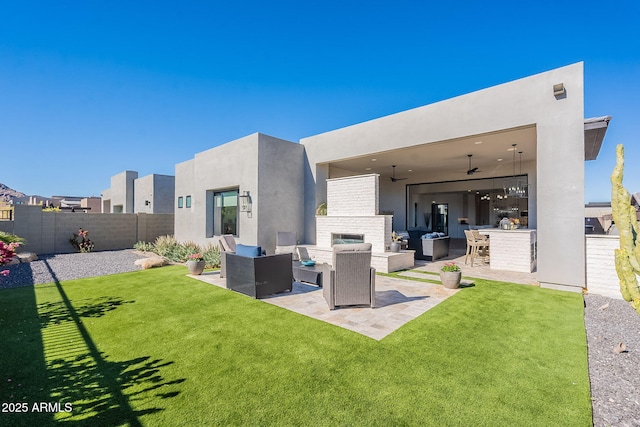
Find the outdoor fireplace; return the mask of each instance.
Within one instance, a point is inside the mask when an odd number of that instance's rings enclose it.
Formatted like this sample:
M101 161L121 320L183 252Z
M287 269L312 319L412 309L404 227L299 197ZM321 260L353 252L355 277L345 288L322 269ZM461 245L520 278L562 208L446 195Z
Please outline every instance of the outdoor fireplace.
M332 246L338 244L362 243L365 242L364 238L364 234L342 233L332 233L331 238Z
M324 248L330 248L337 244L366 242L372 244L372 252L384 253L391 242L392 226L392 215L378 215L378 195L379 177L376 173L356 176L327 179L327 215L316 215L316 246Z

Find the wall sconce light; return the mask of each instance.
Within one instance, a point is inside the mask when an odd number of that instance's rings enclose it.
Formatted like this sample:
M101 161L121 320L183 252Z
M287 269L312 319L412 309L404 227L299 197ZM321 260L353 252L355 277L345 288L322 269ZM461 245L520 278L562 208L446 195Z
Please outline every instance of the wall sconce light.
M566 91L563 83L561 83L553 85L553 93L556 98L564 97L566 95Z
M238 196L240 204L240 211L250 213L251 211L252 204L251 197L248 191L244 191L243 195Z

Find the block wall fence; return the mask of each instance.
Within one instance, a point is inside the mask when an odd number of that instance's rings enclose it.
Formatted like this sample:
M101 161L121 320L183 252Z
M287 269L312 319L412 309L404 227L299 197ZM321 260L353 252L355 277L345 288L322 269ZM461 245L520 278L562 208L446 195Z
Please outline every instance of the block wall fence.
M68 240L81 228L89 232L88 237L95 243L94 251L116 250L133 248L134 244L139 241L153 242L160 235L174 235L174 214L147 214L143 213L131 214L105 213L95 214L60 212L43 212L41 206L16 205L13 221L0 221L0 230L15 234L26 239L28 243L19 250L43 254L70 253L77 251Z
M586 266L587 288L590 293L596 294L618 299L622 299L619 284L619 280L615 268L615 249L620 247L620 241L619 236L595 235L588 235L586 238ZM640 282L640 275L637 280Z

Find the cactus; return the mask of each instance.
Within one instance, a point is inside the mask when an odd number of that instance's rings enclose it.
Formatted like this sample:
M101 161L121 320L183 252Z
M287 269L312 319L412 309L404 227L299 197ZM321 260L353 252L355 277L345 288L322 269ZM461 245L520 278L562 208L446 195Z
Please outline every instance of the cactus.
M616 165L611 175L612 193L611 199L613 218L620 235L620 248L615 250L615 261L616 271L620 281L620 288L621 294L625 300L630 302L640 315L640 289L638 284L637 275L640 275L640 231L635 210L630 201L630 193L622 186L624 163L624 148L622 144L618 144L616 148Z

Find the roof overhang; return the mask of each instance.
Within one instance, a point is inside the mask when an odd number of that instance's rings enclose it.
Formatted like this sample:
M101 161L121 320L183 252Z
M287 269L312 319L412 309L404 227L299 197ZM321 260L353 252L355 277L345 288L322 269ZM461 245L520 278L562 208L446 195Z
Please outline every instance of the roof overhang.
M587 119L584 120L584 138L585 160L595 160L600 150L609 123L612 118L611 116L603 116Z

